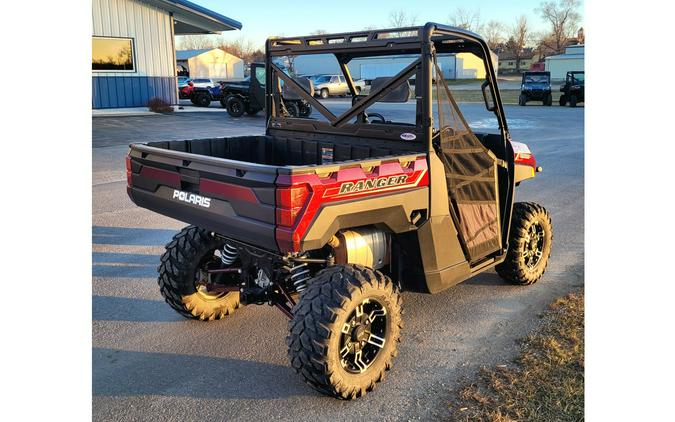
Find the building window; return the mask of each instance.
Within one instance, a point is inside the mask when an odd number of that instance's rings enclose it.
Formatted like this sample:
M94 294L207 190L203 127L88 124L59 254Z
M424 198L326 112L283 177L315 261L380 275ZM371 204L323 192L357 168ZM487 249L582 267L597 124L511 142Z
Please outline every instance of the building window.
M99 71L122 72L135 72L133 45L133 40L130 38L115 38L93 37L92 42L92 71Z
M514 65L514 61L509 61L508 64L509 65L513 66Z

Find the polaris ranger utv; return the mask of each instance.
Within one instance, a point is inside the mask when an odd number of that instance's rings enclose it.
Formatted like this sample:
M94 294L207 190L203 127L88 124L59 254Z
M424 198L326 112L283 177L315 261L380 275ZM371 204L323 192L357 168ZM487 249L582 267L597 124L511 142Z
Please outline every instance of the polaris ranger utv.
M251 63L250 76L247 81L232 83L221 82L217 94L212 90L201 88L194 88L192 94L199 105L207 106L213 100L218 100L232 117L240 117L245 113L253 116L265 108L265 63ZM312 111L311 105L293 92L288 92L282 88L285 108L292 117L308 117ZM312 82L305 78L296 78L297 82L304 85L305 89L313 93Z
M525 106L528 101L542 101L543 106L551 106L553 101L552 96L550 78L550 72L546 71L527 71L522 74L521 93L520 93L518 102L520 106Z
M129 197L140 206L191 224L173 237L161 258L158 270L160 291L170 306L183 316L199 320L221 319L241 305L268 304L276 307L290 319L286 341L292 367L313 389L344 400L359 397L373 389L391 367L401 336L403 291L437 293L493 267L506 281L526 286L540 280L546 268L553 240L550 216L540 204L515 202L515 187L541 170L527 146L511 141L488 48L482 37L468 31L431 22L421 27L270 39L266 42L266 133L261 135L132 144L126 161ZM498 133L473 133L443 79L432 85L432 74L442 74L436 60L439 54L468 52L482 58L488 74L482 88L486 110L495 116L499 126ZM283 68L290 56L321 54L337 61L352 94L351 108L335 114ZM393 55L410 57L410 63L394 76L374 79L368 96L357 95L348 63L358 57L383 57ZM282 83L321 114L311 119L291 116L282 93ZM411 110L411 122L397 122L391 105L372 111L378 103L407 103L396 106ZM415 80L414 97L410 102L410 81Z
M585 102L584 71L567 71L565 82L560 88L561 94L559 101L559 106L564 106L569 103L569 107L576 107L579 102Z

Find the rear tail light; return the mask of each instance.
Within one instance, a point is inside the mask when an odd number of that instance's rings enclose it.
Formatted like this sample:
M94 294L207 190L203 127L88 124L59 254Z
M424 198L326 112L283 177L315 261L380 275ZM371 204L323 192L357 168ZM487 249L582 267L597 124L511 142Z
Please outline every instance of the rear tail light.
M130 187L132 186L132 175L131 162L131 158L128 154L125 159L126 173L127 182L127 186Z
M301 236L300 231L296 230L303 211L311 196L311 190L308 184L304 183L298 183L294 184L293 176L281 175L277 177L276 202L276 239L280 250L288 252L299 251L300 247Z
M292 227L295 223L296 218L303 208L309 197L310 192L308 187L305 183L301 185L284 187L277 188L276 197L277 202L276 213L276 217L277 225L288 227Z

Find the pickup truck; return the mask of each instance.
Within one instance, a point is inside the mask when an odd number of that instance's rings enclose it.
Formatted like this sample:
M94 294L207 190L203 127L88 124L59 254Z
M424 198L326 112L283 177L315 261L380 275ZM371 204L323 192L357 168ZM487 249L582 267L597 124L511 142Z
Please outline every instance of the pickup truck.
M312 78L311 79L314 85L314 90L316 94L325 99L334 95L346 95L350 93L349 87L344 75L328 75L324 74L322 75L317 75ZM355 88L355 92L358 96L363 91L365 91L365 81L361 80L354 80L353 83Z
M322 393L341 399L354 399L370 392L392 366L402 331L402 291L437 293L492 268L509 283L531 285L544 275L552 246L552 223L545 208L532 202L515 202L515 188L541 170L528 146L511 141L488 46L480 36L459 28L430 23L421 27L323 35L323 42L317 43L316 36L268 39L266 45L266 132L258 135L131 144L126 161L128 194L136 205L188 223L167 245L158 267L158 286L167 303L184 317L205 321L223 318L243 305L270 304L289 318L288 353L292 367L308 385ZM348 67L351 58L363 56L414 55L415 59L395 76L374 80L369 95L356 96L351 108L336 116L313 96L311 90L278 65L283 57L332 53L340 64L351 93L355 94ZM481 88L485 106L499 122L499 133L473 133L444 80L432 84L433 69L440 74L436 55L471 52L484 60L487 77ZM313 106L322 118L293 116L286 114L282 86ZM400 122L393 117L370 111L381 102L397 103L412 114L412 122ZM412 79L416 80L415 102L409 102Z

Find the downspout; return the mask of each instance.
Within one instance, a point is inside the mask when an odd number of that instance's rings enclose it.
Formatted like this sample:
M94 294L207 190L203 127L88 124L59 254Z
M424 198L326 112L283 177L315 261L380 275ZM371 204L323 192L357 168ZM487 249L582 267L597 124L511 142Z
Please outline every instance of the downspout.
M169 12L170 20L171 44L172 48L173 70L174 92L173 94L176 101L174 105L179 105L178 97L179 97L178 93L177 70L177 64L175 42L175 30L174 32L175 22L173 12Z

